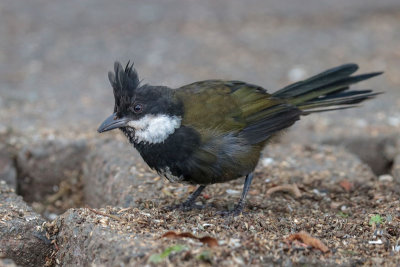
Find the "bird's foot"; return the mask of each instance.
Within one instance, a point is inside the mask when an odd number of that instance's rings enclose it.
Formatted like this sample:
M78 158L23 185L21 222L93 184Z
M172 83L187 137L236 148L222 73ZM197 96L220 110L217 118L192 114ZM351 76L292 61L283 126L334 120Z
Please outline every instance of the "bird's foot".
M196 199L201 193L204 190L205 186L206 185L200 185L188 198L187 200L180 204L166 207L166 209L171 211L174 210L188 211L194 209L200 209L204 208L204 205L198 205L195 203Z
M185 202L175 205L167 206L166 209L170 211L176 210L185 211L189 211L195 209L203 209L204 207L204 205L199 205L192 202L185 201Z
M239 215L243 212L244 205L242 205L238 204L238 206L237 204L233 210L219 211L216 213L224 217L231 217L229 216L235 217Z

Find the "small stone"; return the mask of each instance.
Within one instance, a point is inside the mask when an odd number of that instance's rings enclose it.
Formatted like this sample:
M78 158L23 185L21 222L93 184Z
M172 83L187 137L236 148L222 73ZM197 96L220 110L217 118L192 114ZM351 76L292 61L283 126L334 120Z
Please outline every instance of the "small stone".
M393 176L388 174L384 174L379 176L379 181L382 182L392 182L393 180Z
M376 240L368 241L368 244L373 244L378 245L383 244L383 241L380 239Z
M398 252L400 252L400 245L396 244L396 246L393 246L393 251Z
M232 195L241 193L239 192L241 191L230 189L228 189L227 188L226 193Z
M265 167L266 167L272 164L273 162L274 164L274 160L273 158L265 157L267 158L263 158L261 162L264 168Z
M230 240L229 238L228 246L234 248L242 247L241 246L241 244L240 239L231 238Z

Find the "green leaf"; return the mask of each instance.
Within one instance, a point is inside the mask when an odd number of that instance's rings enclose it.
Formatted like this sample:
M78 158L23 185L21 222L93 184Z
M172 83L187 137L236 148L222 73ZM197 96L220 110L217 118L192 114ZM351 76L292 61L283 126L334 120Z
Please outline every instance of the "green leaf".
M337 214L337 216L344 218L348 218L349 216L350 215L341 211L340 210Z
M384 222L384 218L382 217L378 214L376 215L374 215L370 218L369 223L371 225L379 225L383 223Z
M186 249L186 247L178 244L167 248L161 253L159 254L154 254L150 256L148 261L152 263L159 263L161 262L172 253L177 252L175 253L180 252Z

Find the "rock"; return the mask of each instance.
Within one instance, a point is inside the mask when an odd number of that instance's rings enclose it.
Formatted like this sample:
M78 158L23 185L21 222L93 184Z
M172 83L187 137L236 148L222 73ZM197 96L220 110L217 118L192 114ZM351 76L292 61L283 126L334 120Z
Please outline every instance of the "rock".
M54 140L41 140L29 145L24 145L17 155L17 166L19 170L20 177L19 181L19 190L24 199L29 202L43 200L43 195L50 194L55 192L60 182L72 176L77 176L82 170L82 163L86 155L87 149L86 141L82 140L77 141L73 141L62 139Z
M154 246L154 238L149 238L149 234L141 232L141 228L138 224L128 223L124 223L105 216L99 215L87 209L71 209L47 226L49 232L53 234L59 249L56 254L56 262L61 264L61 266L87 266L91 265L100 266L134 266L133 262L142 259ZM103 209L102 212L107 212Z
M134 207L137 205L136 200L144 198L149 200L153 199L157 199L158 189L162 188L163 182L157 179L158 175L151 171L144 162L138 152L126 141L102 141L97 143L90 152L85 162L83 176L85 202L94 207L99 207L109 205L128 207Z
M26 266L42 266L46 263L46 258L50 255L52 246L50 240L46 237L45 232L41 227L45 221L40 215L32 211L32 210L22 199L22 197L16 195L13 189L8 186L4 181L0 181L0 236L0 251L5 257L13 260L16 264Z
M360 116L348 117L344 111L337 112L316 114L312 116L303 117L301 121L293 126L283 135L276 140L286 144L300 143L303 144L324 144L344 147L353 154L357 155L360 159L371 167L375 174L379 175L389 173L391 165L394 158L400 151L400 136L398 135L400 128L387 125L383 123L384 119L380 117L379 122L372 118L360 113ZM359 113L362 109L350 109L349 112Z
M315 181L321 181L325 183L337 183L343 180L350 182L362 183L376 179L376 177L369 166L363 163L360 159L343 148L324 145L269 145L264 151L263 156L274 160L267 165L263 164L264 161L262 157L259 165L256 170L267 173L272 182L281 184L284 183L312 183Z
M17 186L17 173L12 160L8 155L4 154L0 154L0 180L2 180L6 181L9 186L15 190L16 190Z
M389 170L394 157L394 153L398 144L398 140L397 135L395 136L389 135L391 136L362 136L341 138L335 139L331 139L323 141L324 144L334 145L338 145L343 147L352 153L356 155L364 162L369 165L376 174L386 174Z

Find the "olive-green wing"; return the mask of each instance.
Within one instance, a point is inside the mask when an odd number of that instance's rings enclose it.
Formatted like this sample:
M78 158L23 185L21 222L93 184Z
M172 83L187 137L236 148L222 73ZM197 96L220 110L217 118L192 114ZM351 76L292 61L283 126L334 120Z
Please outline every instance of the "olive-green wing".
M200 132L204 130L213 130L218 132L235 131L239 132L248 126L267 117L269 113L280 110L272 107L277 107L283 102L280 99L271 97L262 87L239 81L206 80L190 84L182 87L175 90L176 95L184 104L184 116L182 124L193 127Z

